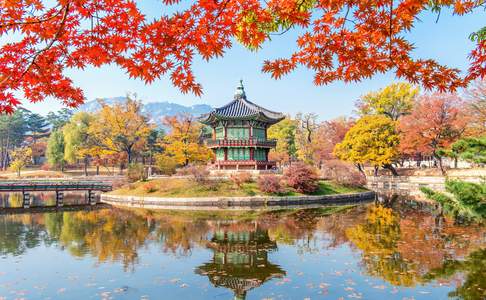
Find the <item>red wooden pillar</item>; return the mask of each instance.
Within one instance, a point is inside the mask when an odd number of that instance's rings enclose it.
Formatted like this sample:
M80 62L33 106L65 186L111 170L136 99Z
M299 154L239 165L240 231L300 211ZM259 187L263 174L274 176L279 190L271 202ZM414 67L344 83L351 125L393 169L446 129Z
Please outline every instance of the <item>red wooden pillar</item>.
M228 159L228 148L224 148L224 160L227 161Z
M213 127L212 135L212 139L215 140L216 138L216 129L217 128Z
M224 139L227 139L227 128L225 125L224 130Z
M250 148L250 160L253 161L254 161L254 148Z

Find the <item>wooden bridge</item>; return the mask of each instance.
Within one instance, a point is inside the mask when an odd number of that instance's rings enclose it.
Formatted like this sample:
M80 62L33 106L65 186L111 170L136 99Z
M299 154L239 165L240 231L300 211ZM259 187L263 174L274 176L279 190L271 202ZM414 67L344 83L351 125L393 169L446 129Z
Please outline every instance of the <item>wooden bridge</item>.
M112 191L112 185L106 182L92 181L49 181L45 180L37 181L0 181L0 192L21 192L23 195L23 208L30 208L30 199L31 197L30 192L35 192L52 191L56 192L56 206L60 207L63 206L64 192L69 191L88 191L88 200L90 205L96 205L95 192L99 191L104 192Z

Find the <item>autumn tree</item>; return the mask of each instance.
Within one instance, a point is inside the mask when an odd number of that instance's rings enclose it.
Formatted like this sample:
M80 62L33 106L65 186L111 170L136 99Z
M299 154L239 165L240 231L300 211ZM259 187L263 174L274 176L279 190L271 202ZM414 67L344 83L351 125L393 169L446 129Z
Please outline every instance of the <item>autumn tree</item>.
M12 161L10 165L10 169L16 172L18 177L20 177L21 173L20 173L22 168L23 169L29 162L32 156L32 149L28 147L22 147L14 150L11 155L12 159Z
M206 162L210 160L212 156L210 149L203 145L200 138L201 136L202 125L192 116L187 114L182 114L180 115L164 117L163 124L168 128L166 136L164 137L162 145L165 155L174 157L179 165L188 165L189 163L200 162Z
M338 143L342 142L346 134L353 125L355 121L352 119L344 117L340 117L329 121L325 121L321 123L316 131L314 140L311 146L313 154L313 160L321 167L324 162L335 159L333 152L334 148Z
M197 1L189 5L178 5L181 0L163 0L160 17L146 16L141 10L138 2L125 0L49 1L2 1L0 5L0 37L7 40L14 34L16 39L0 46L0 112L12 112L20 103L18 94L24 95L27 101L36 102L52 97L60 100L63 104L73 107L83 102L84 94L65 73L66 69L82 69L107 65L117 65L131 77L149 83L165 75L183 92L202 93L202 87L196 80L192 68L192 61L199 56L207 60L221 56L237 41L252 50L260 48L276 34L282 34L295 28L300 31L295 47L288 57L265 61L261 70L277 79L302 65L314 72L314 84L323 85L335 81L355 82L391 70L396 77L430 88L452 91L467 84L470 80L486 76L486 29L478 29L470 37L477 45L469 55L471 62L468 72L462 78L459 69L444 66L431 59L415 59L412 54L414 47L411 41L407 40L419 15L425 11L439 12L443 8L451 7L457 15L483 13L474 9L483 5L482 1L459 0L426 2L417 0L402 0L391 3L381 0L372 4L347 0L342 2L299 0L277 0L263 1L255 0Z
M85 176L88 176L87 168L88 166L90 155L96 142L95 142L94 138L89 135L89 129L91 124L94 120L94 115L84 112L79 112L73 116L69 122L62 128L62 131L64 136L65 144L64 159L69 163L75 163L78 159L82 159L84 162L84 170Z
M271 150L269 154L270 160L278 161L280 163L288 162L289 163L296 158L297 151L296 144L296 134L297 122L288 115L286 118L278 123L273 125L269 127L268 132L268 138L277 140L277 144L276 148Z
M398 175L392 165L397 159L399 155L398 146L400 141L396 126L396 122L387 117L378 115L366 116L359 119L356 123L346 134L344 139L341 143L337 144L334 150L334 155L341 160L353 163L362 171L363 164L371 164L375 169L375 175L377 175L377 171L379 167L383 167L389 169L394 175Z
M405 154L414 156L418 153L434 156L442 172L445 172L442 163L442 159L439 150L448 148L454 142L461 137L465 130L468 122L468 116L464 114L464 103L462 99L456 95L452 94L440 94L436 93L423 95L418 98L410 115L403 117L400 122L400 151Z
M396 121L402 116L409 114L413 107L414 101L419 91L418 88L414 87L407 83L394 83L376 92L371 92L361 97L356 104L356 106L360 115L384 115Z
M89 127L87 134L93 138L95 144L94 147L108 154L124 154L128 163L131 163L135 153L142 150L145 144L151 129L147 116L142 113L142 103L134 99L129 95L123 103L118 103L111 106L106 104L101 101L102 106L100 111L96 113ZM124 164L120 162L121 168Z

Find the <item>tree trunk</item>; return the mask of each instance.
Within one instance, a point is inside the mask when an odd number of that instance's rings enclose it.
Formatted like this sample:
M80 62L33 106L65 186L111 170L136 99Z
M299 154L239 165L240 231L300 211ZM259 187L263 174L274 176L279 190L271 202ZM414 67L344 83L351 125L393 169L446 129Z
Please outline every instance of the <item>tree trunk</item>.
M398 174L396 170L393 166L392 164L385 164L387 165L382 166L386 169L390 170L392 172L393 176L398 176Z
M443 165L442 158L436 154L434 152L435 159L436 157L436 162L438 165L438 166L441 171L442 175L446 175L446 172Z
M379 174L378 173L379 168L376 166L374 168L374 176L377 177L378 177Z
M362 164L357 163L359 164L356 164L356 166L359 172L364 175L366 176L366 175L361 165Z
M84 160L84 173L87 178L88 175L88 157L85 157Z
M99 175L99 165L97 165L96 168L96 175Z
M17 171L17 175L20 179L21 175L21 171L20 167Z

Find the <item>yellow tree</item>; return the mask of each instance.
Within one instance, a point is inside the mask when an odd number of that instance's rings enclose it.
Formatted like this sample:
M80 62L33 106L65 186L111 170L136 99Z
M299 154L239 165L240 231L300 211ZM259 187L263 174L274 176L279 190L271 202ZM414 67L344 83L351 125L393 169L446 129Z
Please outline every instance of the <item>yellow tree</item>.
M334 147L334 155L339 159L356 164L361 172L363 164L370 164L375 167L375 176L379 167L383 167L389 169L394 175L398 175L392 165L396 161L398 154L399 136L396 129L396 122L387 117L380 115L371 115L365 116L358 120L354 126L347 132L343 141Z
M12 161L10 165L10 169L16 172L17 172L17 176L20 177L20 173L22 168L24 168L31 159L32 155L32 149L28 147L21 147L23 148L19 148L12 151L11 156Z
M100 111L96 113L93 121L90 125L87 133L94 138L95 143L94 147L105 154L116 154L120 157L126 156L126 160L131 163L135 153L143 148L152 127L148 123L148 118L142 112L142 103L133 99L127 95L127 99L122 103L110 106L102 102L102 107Z
M164 138L162 146L166 155L174 157L178 164L185 165L195 162L208 162L212 157L212 152L205 145L201 143L201 139L202 125L195 120L191 115L183 114L182 115L172 116L166 116L163 120L163 124L168 127L168 133Z
M414 102L419 90L418 88L414 87L407 83L394 83L376 92L369 93L361 97L356 104L359 114L363 116L368 115L384 115L396 121L402 116L410 113L413 107Z

